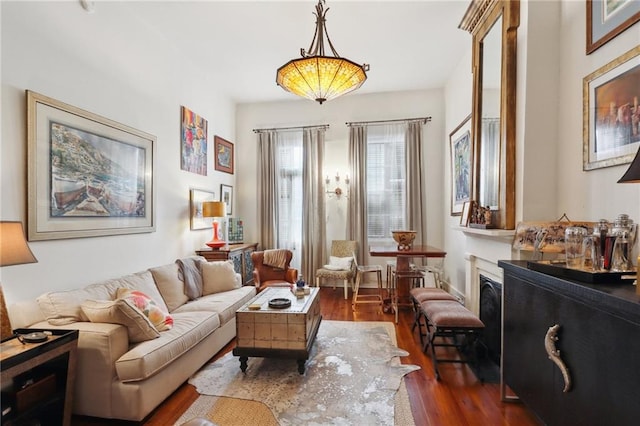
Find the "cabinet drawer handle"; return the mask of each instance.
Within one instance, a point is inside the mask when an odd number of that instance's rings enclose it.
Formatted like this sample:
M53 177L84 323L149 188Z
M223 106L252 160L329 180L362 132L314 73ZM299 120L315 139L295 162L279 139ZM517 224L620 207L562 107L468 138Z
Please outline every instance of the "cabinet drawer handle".
M555 342L559 339L557 335L560 325L556 324L549 328L545 336L544 345L549 358L553 362L557 365L561 372L564 380L564 385L563 392L565 393L569 391L571 387L571 378L568 369L560 356L560 351L556 349Z

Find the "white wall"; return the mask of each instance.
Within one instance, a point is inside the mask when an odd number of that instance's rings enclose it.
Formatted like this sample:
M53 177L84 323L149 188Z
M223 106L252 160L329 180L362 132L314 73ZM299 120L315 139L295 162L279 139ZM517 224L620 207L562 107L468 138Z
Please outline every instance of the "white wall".
M361 95L351 94L321 105L307 100L245 104L239 105L236 112L237 122L238 158L242 158L250 167L241 167L238 176L238 210L245 224L245 239L257 240L259 236L258 224L257 179L257 136L251 129L324 124L331 125L326 134L327 153L324 172L332 177L338 169L341 175L347 171L347 155L348 129L345 122L397 119L431 116L433 120L424 126L425 180L427 184L427 243L440 248L445 240L442 227L443 215L442 207L444 166L441 160L448 145L444 130L444 102L442 90L425 90L423 91L399 92ZM339 236L338 227L343 229L342 238L344 238L344 222L341 218L337 224L331 224L328 238ZM332 205L330 199L328 214L349 213L340 206ZM368 262L383 262L377 258Z
M50 290L76 288L90 283L174 261L178 257L193 255L211 236L211 230L189 231L189 188L212 190L218 197L221 183L235 185L234 175L214 171L211 155L208 161L208 176L202 176L180 170L180 106L184 105L209 120L209 144L215 133L233 142L235 113L232 103L219 96L211 96L219 90L205 76L196 74L191 67L176 66L185 62L180 49L162 49L167 42L143 31L139 40L118 40L119 26L132 24L133 17L108 14L109 7L101 7L101 13L87 15L77 2L15 3L2 2L2 100L0 216L2 220L18 220L26 224L27 192L25 179L27 174L26 107L25 89L32 90L154 135L157 139L154 175L157 188L156 211L156 233L34 242L29 244L39 263L1 268L1 281L8 303L33 297ZM71 33L59 26L75 29Z
M585 2L564 1L561 8L559 94L556 99L559 106L559 124L556 138L557 176L558 194L556 214L566 213L570 218L593 220L604 218L611 220L621 213L627 213L635 222L640 222L640 184L616 184L617 181L624 173L629 165L616 166L587 172L582 171L582 88L583 78L634 47L640 45L640 22L636 24L594 52L589 55L585 55L585 36L586 26L584 16Z

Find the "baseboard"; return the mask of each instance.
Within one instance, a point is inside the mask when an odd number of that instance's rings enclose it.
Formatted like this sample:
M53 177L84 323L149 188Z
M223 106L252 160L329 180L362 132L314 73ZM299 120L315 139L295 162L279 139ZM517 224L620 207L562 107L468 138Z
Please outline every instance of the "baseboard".
M445 280L441 280L443 289L444 289L455 297L461 304L465 305L465 299L466 299L465 295L456 288L452 286L449 282Z

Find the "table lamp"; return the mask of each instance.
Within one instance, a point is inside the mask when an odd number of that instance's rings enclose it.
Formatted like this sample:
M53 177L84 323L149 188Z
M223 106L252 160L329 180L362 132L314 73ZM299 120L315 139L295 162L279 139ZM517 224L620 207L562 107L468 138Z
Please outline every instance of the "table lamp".
M21 222L0 221L0 267L30 263L35 263L37 260L31 251L25 239ZM0 286L0 340L11 337L13 333L8 314L1 285Z
M640 183L640 147L637 153L631 164L625 173L618 181L618 183ZM636 288L636 294L640 294L640 249L639 251L636 266L637 271Z
M224 218L226 214L226 206L224 202L218 201L211 201L207 202L203 202L202 209L203 213L203 217L213 217L213 239L205 244L214 249L224 246L227 243L219 238L219 225L218 218Z

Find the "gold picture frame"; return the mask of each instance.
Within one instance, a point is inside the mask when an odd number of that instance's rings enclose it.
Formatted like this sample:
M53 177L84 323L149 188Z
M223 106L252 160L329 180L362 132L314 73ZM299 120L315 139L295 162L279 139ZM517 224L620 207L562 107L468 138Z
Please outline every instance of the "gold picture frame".
M637 103L639 95L637 88L640 87L640 45L632 49L583 78L583 170L587 171L601 168L630 163L633 159L640 146L640 129L637 122L632 121L633 110L640 108Z

